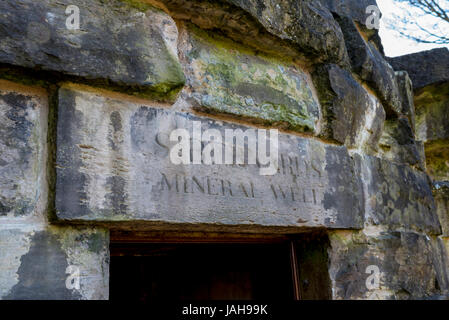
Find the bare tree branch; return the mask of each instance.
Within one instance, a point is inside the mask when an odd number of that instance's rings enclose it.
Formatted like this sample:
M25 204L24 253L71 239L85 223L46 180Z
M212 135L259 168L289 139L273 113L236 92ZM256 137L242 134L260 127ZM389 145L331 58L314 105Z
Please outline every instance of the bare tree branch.
M413 14L403 6L404 11L400 15L394 14L394 21L388 21L387 24L389 28L395 30L402 36L415 41L423 43L449 44L449 0L396 0L396 2L407 5L413 9Z

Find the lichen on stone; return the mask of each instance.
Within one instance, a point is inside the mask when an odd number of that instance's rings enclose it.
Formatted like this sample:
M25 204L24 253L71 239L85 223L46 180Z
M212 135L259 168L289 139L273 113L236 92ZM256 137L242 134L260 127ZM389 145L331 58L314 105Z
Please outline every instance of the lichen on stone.
M192 96L196 100L200 107L208 111L228 114L260 120L268 124L283 123L288 128L300 131L315 132L320 115L318 102L314 98L306 73L292 63L285 61L280 61L256 52L223 38L215 36L210 36L205 32L191 26L189 35L190 49L186 48L185 55L186 59L190 65L191 72L188 77L188 82L193 90Z

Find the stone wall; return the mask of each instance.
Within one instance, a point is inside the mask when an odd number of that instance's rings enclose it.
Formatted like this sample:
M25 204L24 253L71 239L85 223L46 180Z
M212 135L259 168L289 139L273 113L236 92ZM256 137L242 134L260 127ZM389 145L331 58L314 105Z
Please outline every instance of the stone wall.
M442 228L442 233L438 240L442 248L447 247L448 240L449 196L449 93L449 49L441 48L389 59L392 65L397 69L403 69L408 72L413 83L415 108L415 136L425 148L426 165L427 171L433 182L433 193L436 204L437 212Z
M448 116L449 87L446 49L423 53L428 64L409 63L407 59L424 60L420 57L385 58L377 32L366 27L366 6L376 5L375 0L249 0L157 0L59 0L5 0L0 3L0 267L0 299L109 299L109 230L141 232L213 232L217 234L295 234L316 230L328 233L328 269L332 299L445 299L449 294L448 190L449 172ZM246 131L278 129L279 148L275 174L263 174L262 164L209 164L200 162L189 165L174 164L169 157L174 144L169 138L174 129L187 129L194 136L193 127L200 125L203 133L225 136L229 129ZM66 7L75 4L80 11L80 29L68 29ZM379 284L372 288L366 284L372 267L379 269ZM80 271L79 286L70 277ZM202 138L192 136L192 144Z

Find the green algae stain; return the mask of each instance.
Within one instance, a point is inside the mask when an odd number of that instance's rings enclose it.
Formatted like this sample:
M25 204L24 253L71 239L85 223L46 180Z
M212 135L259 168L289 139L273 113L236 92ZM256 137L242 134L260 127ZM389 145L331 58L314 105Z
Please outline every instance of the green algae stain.
M430 174L435 180L439 180L444 181L449 180L449 160L447 156L449 153L449 139L443 139L439 140L431 141L425 144L426 162L427 168Z
M282 122L289 128L298 131L309 132L315 131L315 125L319 118L319 104L314 98L305 73L287 61L278 60L254 52L228 40L210 36L192 27L191 41L193 49L186 53L195 72L191 80L195 92L194 96L203 108L216 112L257 119L270 124Z

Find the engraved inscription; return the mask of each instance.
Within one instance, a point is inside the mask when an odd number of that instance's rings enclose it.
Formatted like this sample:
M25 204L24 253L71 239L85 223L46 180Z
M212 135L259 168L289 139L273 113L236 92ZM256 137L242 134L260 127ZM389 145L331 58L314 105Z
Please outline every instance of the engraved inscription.
M345 147L327 145L319 141L281 133L278 134L277 171L272 175L260 175L260 169L267 166L264 162L248 160L249 155L258 153L258 149L266 147L248 143L241 137L240 147L232 152L233 158L240 158L238 162L230 161L205 163L199 159L199 153L187 154L190 158L189 164L170 162L170 155L174 145L180 141L171 141L170 133L181 128L189 131L184 133L193 149L203 150L204 146L192 131L195 124L201 123L203 132L213 132L226 138L226 132L245 133L251 128L238 124L203 118L188 114L115 100L74 89L61 89L60 98L64 107L59 110L58 137L72 137L58 140L57 193L57 217L67 220L88 221L144 221L162 223L211 224L215 226L318 227L345 228L358 228L363 226L363 220L360 193L360 179L356 175L355 164ZM221 145L216 148L225 150L227 140L223 139Z
M190 177L177 175L167 177L167 174L160 172L161 178L159 182L152 186L152 192L155 193L165 192L180 193L196 195L214 196L233 197L255 198L254 184L252 182L235 184L228 180L224 179L215 178L207 176L206 177L194 176Z

